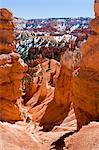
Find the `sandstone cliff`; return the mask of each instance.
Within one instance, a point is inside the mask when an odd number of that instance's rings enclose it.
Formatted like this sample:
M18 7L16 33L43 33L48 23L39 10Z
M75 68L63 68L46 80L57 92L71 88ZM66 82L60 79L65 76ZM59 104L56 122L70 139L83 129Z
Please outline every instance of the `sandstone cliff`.
M84 125L88 124L91 121L98 121L99 119L99 68L99 33L98 29L99 25L98 26L99 16L99 12L98 14L99 8L99 1L96 1L94 7L95 5L95 17L96 18L91 21L91 27L92 27L94 31L93 35L91 35L81 49L82 58L80 64L80 71L79 69L75 70L74 62L73 59L72 54L69 53L71 52L66 52L63 57L61 62L61 66L60 73L57 79L57 81L55 87L55 92L53 100L49 103L47 105L46 109L44 109L44 114L40 121L40 124L46 127L50 128L50 127L55 125L61 123L68 114L68 113L70 109L71 100L73 103L73 105L77 121L77 126L78 130Z
M4 9L0 9L0 32L3 33L3 29L5 34L0 34L0 119L3 123L0 122L0 136L1 134L0 143L0 149L5 150L16 150L20 149L29 150L36 149L40 150L45 149L47 150L52 149L64 149L74 150L72 149L91 150L89 149L98 150L99 148L99 122L93 122L86 126L82 127L92 121L99 121L99 58L99 28L98 24L99 20L99 0L95 0L95 18L91 22L91 26L94 30L94 34L89 37L87 41L81 49L82 57L79 69L79 61L75 62L74 61L72 53L68 51L63 54L61 61L61 66L59 76L57 74L57 78L55 86L55 93L54 91L54 87L48 86L47 81L50 79L47 79L47 74L43 73L43 81L38 91L34 93L32 90L33 97L22 108L26 113L27 117L25 121L21 121L14 123L16 124L5 123L2 121L7 121L12 123L16 121L21 120L21 116L17 101L22 94L21 84L21 80L23 76L24 64L19 55L14 52L13 43L14 37L13 33L14 25L12 22L12 14L8 10ZM52 130L49 132L43 132L42 128L38 126L41 125L45 131ZM36 87L31 85L31 89L35 91ZM81 129L81 130L75 133L76 128ZM37 102L34 108L34 101ZM74 110L72 109L74 106Z
M23 78L24 63L21 59L20 55L14 52L15 51L14 47L14 33L13 35L14 29L14 25L12 19L12 14L6 9L0 9L0 120L3 121L13 122L19 120L21 120L21 116L18 105L17 104L17 99L22 95L21 82L22 76Z
M50 130L56 125L58 125L62 123L62 122L68 114L68 113L70 109L71 101L70 97L71 97L70 89L72 74L72 69L73 69L72 65L73 63L72 54L71 52L67 52L62 56L61 63L61 67L59 75L57 78L55 88L55 93L53 93L54 91L54 89L49 87L47 91L48 94L47 95L45 99L35 107L32 107L29 111L29 112L32 116L32 120L38 122L40 122L40 126L43 126L43 129L46 130Z
M95 2L95 20L94 18L91 22L91 26L93 29L95 33L89 37L87 41L81 49L82 55L82 59L80 65L80 71L78 76L73 78L72 83L72 90L74 107L77 120L78 128L79 130L82 126L83 125L88 124L91 120L99 121L99 58L99 23L98 25L99 19L99 1L97 0Z

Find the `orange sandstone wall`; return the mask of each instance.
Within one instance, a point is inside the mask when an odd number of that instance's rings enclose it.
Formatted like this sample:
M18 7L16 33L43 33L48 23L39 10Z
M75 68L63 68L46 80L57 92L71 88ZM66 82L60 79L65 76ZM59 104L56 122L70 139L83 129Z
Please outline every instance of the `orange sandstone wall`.
M62 57L61 62L61 67L59 75L57 79L56 85L55 86L55 90L54 97L51 102L47 104L47 107L45 111L43 116L40 121L40 125L43 126L44 130L50 130L56 125L58 125L62 123L62 122L67 116L70 109L71 101L71 93L70 89L71 85L72 71L72 67L73 61L72 56L70 52L66 52Z
M13 43L13 42L15 38L13 33L14 29L14 24L12 18L12 14L6 9L0 9L0 120L3 121L13 122L21 119L21 115L17 104L16 103L17 99L22 95L21 84L21 80L23 76L24 64L25 63L21 60L20 55L14 52L15 51L15 47Z
M75 112L77 120L78 128L79 130L82 126L83 125L88 124L89 122L93 120L98 120L99 122L99 0L96 0L95 3L94 7L95 11L95 18L90 22L91 26L94 31L94 34L89 37L87 41L81 49L82 55L82 60L80 66L80 72L78 76L73 78L72 86L73 100Z

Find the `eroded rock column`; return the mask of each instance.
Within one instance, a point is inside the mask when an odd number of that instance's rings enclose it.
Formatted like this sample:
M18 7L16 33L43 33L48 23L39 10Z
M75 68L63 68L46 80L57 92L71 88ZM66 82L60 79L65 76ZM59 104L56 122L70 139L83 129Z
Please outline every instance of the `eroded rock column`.
M21 120L21 116L18 105L17 104L17 100L22 94L21 84L21 80L23 77L24 63L20 57L21 56L13 51L15 51L15 47L13 43L13 42L15 38L13 33L14 29L14 24L12 20L12 14L6 9L0 9L0 120L3 121L14 122L20 120Z
M62 122L67 116L70 109L71 101L71 91L70 89L71 85L72 73L73 69L72 64L73 64L72 53L68 51L62 56L61 62L61 66L59 75L56 82L55 88L55 92L53 100L49 103L43 116L41 120L40 121L40 125L43 126L43 129L49 131L47 130L51 130L55 125L58 125L62 123Z
M94 121L99 121L99 0L95 0L94 11L95 9L95 17L91 22L90 24L94 32L94 34L89 37L87 41L84 45L81 50L82 54L82 60L80 66L80 72L78 76L73 78L72 87L73 100L75 112L77 120L78 129L79 129L83 126L82 125L88 124L91 121L96 120Z

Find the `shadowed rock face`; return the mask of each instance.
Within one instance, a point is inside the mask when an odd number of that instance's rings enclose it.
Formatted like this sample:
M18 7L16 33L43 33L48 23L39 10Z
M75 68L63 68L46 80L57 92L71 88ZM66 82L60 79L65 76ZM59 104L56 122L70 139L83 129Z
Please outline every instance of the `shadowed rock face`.
M20 112L17 104L16 103L17 99L21 96L21 80L23 76L24 64L25 63L21 60L20 55L14 52L14 47L15 47L13 43L14 39L14 33L13 35L14 26L12 18L12 14L6 9L0 9L0 120L3 121L13 122L19 120L21 120Z
M73 77L72 87L73 99L74 107L78 125L78 129L79 129L83 126L82 125L88 124L90 121L95 120L99 121L99 23L98 25L99 19L99 1L97 0L95 2L94 9L95 7L95 20L94 18L91 22L91 26L93 29L95 33L95 34L90 36L87 41L84 45L81 50L82 54L82 60L80 66L80 72L78 76L74 78Z

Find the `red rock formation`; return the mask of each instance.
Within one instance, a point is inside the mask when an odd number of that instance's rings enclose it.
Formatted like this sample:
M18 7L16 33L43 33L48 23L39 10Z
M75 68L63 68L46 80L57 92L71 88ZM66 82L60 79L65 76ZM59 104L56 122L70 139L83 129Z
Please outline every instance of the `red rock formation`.
M21 59L20 55L14 52L14 48L13 44L14 36L13 34L14 26L12 19L12 14L6 9L0 9L0 120L3 121L13 122L19 120L21 120L21 116L17 103L16 104L18 97L19 99L22 94L21 83L22 76L23 78L24 63Z
M63 104L68 109L70 106L71 101L70 100L70 89L72 74L72 63L73 65L72 53L67 51L68 52L65 52L61 59L61 66L60 73L57 80L55 88L55 94L54 98L55 102L59 105Z
M91 25L93 29L95 32L95 34L90 36L87 41L84 45L81 50L82 54L82 60L80 66L80 72L78 76L73 78L72 85L72 93L74 98L73 99L74 107L77 120L78 128L79 130L82 126L83 125L88 124L90 121L95 120L99 120L99 28L99 23L98 25L99 19L99 1L97 0L95 2L95 19L92 20Z
M44 115L41 120L40 124L46 126L49 124L50 127L53 123L54 125L62 121L67 115L69 111L71 100L73 101L73 104L77 121L77 126L78 130L84 125L88 124L89 122L94 120L97 121L99 120L99 58L99 36L98 27L97 29L98 23L94 28L95 34L91 35L88 39L86 43L84 45L81 50L82 54L82 59L80 65L80 70L78 75L75 75L75 70L74 73L72 67L73 63L72 56L68 52L67 55L64 55L64 59L62 60L62 64L55 88L55 90L54 99L49 103ZM95 12L96 16L95 18L98 22L99 18L98 8L99 4L99 1L96 1L95 6ZM96 23L93 19L92 24L92 28L94 24L95 25L96 25Z
M96 0L94 6L95 18L90 22L92 23L90 23L92 28L94 31L95 32L98 34L99 34L99 0Z
M37 90L39 86L38 86L36 82L35 84L32 80L29 84L29 81L27 79L25 82L25 91L24 102L23 100L24 105L30 100L37 91Z
M46 86L47 84L45 83L49 82L50 84L50 74L54 72L55 72L53 79L53 84L55 84L57 78L60 70L60 63L52 59L50 61L50 68L48 68L49 66L49 60L45 59L47 60L43 62L41 66L39 63L39 65L33 68L33 80L31 82L27 82L30 80L27 78L30 78L30 75L28 74L26 75L27 81L25 81L25 89L24 104L26 104L31 98L34 99L33 96L35 97L34 94L38 95L36 93L36 92L39 93L40 96L39 95L39 100L38 100L39 102L43 100L46 97L47 93L47 86ZM44 68L43 71L42 73L42 68ZM47 77L46 78L46 79L43 78ZM39 89L39 92L38 91Z
M94 9L95 14L96 18L99 18L99 0L95 0Z
M70 52L66 52L68 53L65 53L62 59L60 73L57 79L57 80L55 88L55 92L54 97L53 99L53 94L50 94L51 95L49 99L49 94L47 96L45 100L39 105L29 110L31 111L29 111L32 115L33 122L34 121L40 122L40 125L43 126L44 130L50 130L56 125L60 124L65 118L67 116L70 109L71 100L70 99L70 92L71 76L72 78L71 74L72 70L70 69L73 62L72 61L72 57Z

